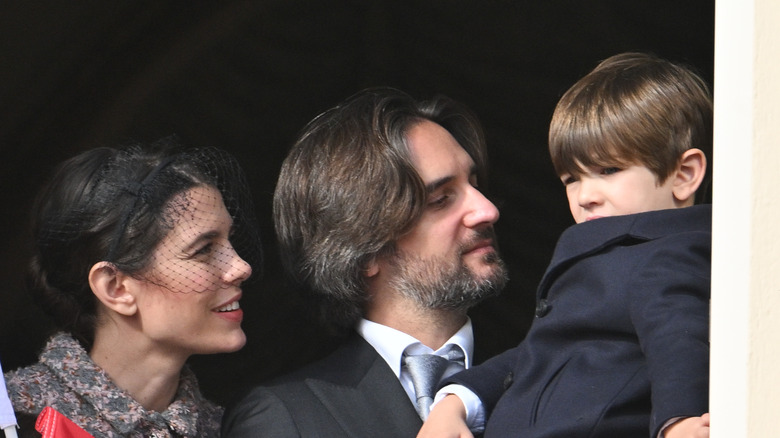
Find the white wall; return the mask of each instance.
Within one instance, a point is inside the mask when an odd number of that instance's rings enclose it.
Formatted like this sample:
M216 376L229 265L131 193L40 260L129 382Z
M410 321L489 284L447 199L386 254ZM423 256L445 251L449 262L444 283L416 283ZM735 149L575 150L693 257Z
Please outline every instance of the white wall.
M715 101L713 215L713 238L711 390L712 437L780 437L778 430L780 411L780 275L780 103L780 4L777 0L716 0L714 97Z

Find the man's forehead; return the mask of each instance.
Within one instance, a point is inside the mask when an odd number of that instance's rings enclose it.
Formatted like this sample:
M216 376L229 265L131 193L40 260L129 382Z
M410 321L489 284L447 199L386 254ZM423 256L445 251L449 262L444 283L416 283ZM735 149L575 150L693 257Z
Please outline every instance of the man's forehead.
M409 132L408 137L411 157L418 174L426 185L432 184L444 178L450 178L460 173L465 172L469 174L473 173L475 166L474 161L466 151L448 131L436 123L429 121L424 121L414 126Z

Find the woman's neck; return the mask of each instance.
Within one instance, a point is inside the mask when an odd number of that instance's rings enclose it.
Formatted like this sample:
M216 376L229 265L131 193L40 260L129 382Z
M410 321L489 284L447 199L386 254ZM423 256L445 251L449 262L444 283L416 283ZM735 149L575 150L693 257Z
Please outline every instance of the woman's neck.
M178 388L181 370L187 357L181 357L162 351L147 339L136 333L124 333L115 326L111 328L106 327L96 331L95 341L89 354L93 361L102 368L117 386L126 391L147 410L162 412L173 402Z

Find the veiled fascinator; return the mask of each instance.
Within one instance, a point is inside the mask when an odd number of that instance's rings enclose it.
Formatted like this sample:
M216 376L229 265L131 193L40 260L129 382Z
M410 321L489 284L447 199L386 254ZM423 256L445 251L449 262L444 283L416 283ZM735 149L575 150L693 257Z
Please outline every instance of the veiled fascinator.
M135 144L123 149L100 148L87 151L62 163L38 199L32 216L35 250L31 266L30 284L39 304L65 328L73 326L80 317L94 315L94 302L88 282L88 272L95 263L106 261L120 271L165 287L174 292L202 291L224 286L219 276L231 268L244 277L258 278L261 270L262 252L252 200L243 171L234 156L217 148L182 149L170 138L150 145Z

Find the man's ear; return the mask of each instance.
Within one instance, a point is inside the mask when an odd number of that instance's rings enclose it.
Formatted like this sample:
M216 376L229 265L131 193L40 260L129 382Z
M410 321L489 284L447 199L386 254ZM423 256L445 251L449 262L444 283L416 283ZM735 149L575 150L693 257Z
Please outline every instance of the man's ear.
M131 277L119 271L112 263L102 261L97 263L90 269L89 276L89 283L94 295L98 298L104 306L122 315L129 316L135 314L137 310L137 303L135 297L130 290L135 283Z
M376 256L366 263L365 267L363 270L363 274L366 278L370 278L374 277L379 273L380 269L379 262Z
M702 182L706 172L707 162L705 154L700 149L692 148L683 153L677 168L671 177L673 178L673 194L677 203L681 206L694 205L695 194Z

